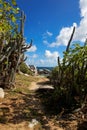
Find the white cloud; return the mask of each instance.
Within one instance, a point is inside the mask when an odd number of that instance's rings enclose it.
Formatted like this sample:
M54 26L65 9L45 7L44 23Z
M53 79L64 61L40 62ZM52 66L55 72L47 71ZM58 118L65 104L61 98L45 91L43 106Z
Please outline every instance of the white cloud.
M87 0L80 0L79 5L80 3L81 18L82 16L82 18L78 27L77 27L74 39L77 40L79 40L83 42L85 41L87 33Z
M43 42L45 45L49 45L49 42L47 40L43 40Z
M31 57L33 58L37 58L38 56L39 55L35 54Z
M51 52L48 50L46 50L45 53L45 57L52 60L56 60L59 55L57 51Z
M37 62L37 67L38 65L41 66L47 66L52 67L53 66L57 66L57 57L56 60L52 59L44 58L46 59L41 59L38 61Z
M33 46L30 46L32 47L27 50L29 52L34 52L38 49L37 48L34 44Z
M44 66L42 67L46 66L50 67L55 66L57 66L57 58L56 60L50 59L44 58L46 59L36 59L38 60L33 59L29 59L25 62L29 65L30 64L37 66Z
M45 62L45 60L41 59L39 60L40 64L44 64Z
M87 17L84 17L80 22L80 24L77 28L75 33L74 40L76 41L80 40L78 41L84 42L87 36L86 37L87 33Z
M46 31L43 35L43 39L47 39L45 38L50 37L54 34L52 32Z
M49 45L51 47L53 47L61 45L65 45L66 46L68 42L72 32L73 28L73 26L76 26L76 30L74 36L73 41L79 41L84 42L86 38L87 30L87 0L80 0L79 2L80 6L81 16L81 20L78 26L76 23L73 23L71 27L65 27L61 29L59 34L56 38L54 42Z
M53 53L56 55L56 57L52 56L50 56L46 57L46 56L41 59L33 58L30 56L26 61L26 62L28 65L31 64L37 66L47 66L52 67L53 66L57 66L57 59L57 54ZM51 52L51 54L52 54L52 53ZM49 54L48 53L48 55L49 55Z
M80 0L80 4L81 16L83 17L87 16L87 0Z
M73 29L73 26L76 26L77 26L75 22L72 27L71 25L71 27L65 27L61 29L60 34L56 37L56 41L50 44L50 45L48 46L53 47L61 45L65 45L66 46L68 42L71 35Z
M49 36L52 36L54 34L48 31L45 33Z

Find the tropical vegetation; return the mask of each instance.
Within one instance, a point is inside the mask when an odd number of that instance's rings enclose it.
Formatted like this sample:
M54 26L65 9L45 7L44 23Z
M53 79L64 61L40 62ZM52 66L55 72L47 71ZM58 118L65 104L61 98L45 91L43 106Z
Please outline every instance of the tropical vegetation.
M50 77L51 82L54 86L55 90L53 95L52 93L52 98L55 100L61 100L63 106L68 107L72 107L73 110L74 108L74 106L82 106L85 101L86 101L87 95L87 38L85 42L83 45L76 43L71 46L70 45L70 41L68 44L65 53L64 51L64 55L62 60L61 62L59 56L58 59L58 66L53 69L51 74Z
M0 0L0 86L6 88L4 87L12 88L10 87L14 86L15 80L15 74L19 69L20 64L27 58L24 58L24 53L26 50L27 49L31 47L32 43L30 45L26 45L25 43L24 32L24 27L25 15L23 11L22 11L17 7L16 0Z

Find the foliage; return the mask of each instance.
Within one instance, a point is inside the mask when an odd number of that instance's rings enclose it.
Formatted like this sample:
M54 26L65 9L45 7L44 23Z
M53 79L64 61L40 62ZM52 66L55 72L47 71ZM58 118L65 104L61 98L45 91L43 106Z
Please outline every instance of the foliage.
M27 64L23 62L20 66L20 71L27 74L32 75L32 74L31 70L28 69L30 68L26 65Z
M53 68L49 77L50 77L51 84L53 82L54 83L55 82L56 84L58 73L58 66L57 66Z
M0 0L0 86L3 87L9 87L14 86L15 78L16 71L18 70L20 64L25 60L24 57L24 53L27 49L31 47L31 43L30 45L26 45L25 42L24 35L23 37L24 31L24 26L25 16L23 11L22 11L17 7L16 0Z
M20 9L17 7L16 2L15 0L10 1L12 0L8 1L9 0L0 0L0 33L2 33L6 36L8 33L8 36L11 35L15 36L17 32L18 27L17 20L19 17L18 18L19 12ZM10 37L5 37L6 39Z
M51 81L54 86L55 90L53 95L51 96L56 100L57 100L61 98L63 101L63 106L65 103L66 108L67 106L69 107L73 106L74 103L75 107L77 105L82 105L86 97L87 91L87 60L87 39L83 46L80 46L82 45L75 43L77 44L72 45L72 47L68 49L69 50L64 52L64 56L62 61L61 63L59 57L58 60L58 67L54 68L54 70L52 72L50 77Z

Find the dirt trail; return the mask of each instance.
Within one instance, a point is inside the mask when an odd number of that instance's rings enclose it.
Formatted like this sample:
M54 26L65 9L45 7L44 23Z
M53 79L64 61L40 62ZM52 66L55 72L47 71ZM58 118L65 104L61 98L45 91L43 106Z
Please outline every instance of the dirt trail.
M17 87L16 91L6 91L6 93L5 97L0 105L0 130L30 130L28 126L32 119L35 119L41 123L43 129L41 130L82 130L77 128L78 126L78 122L81 122L82 118L78 117L79 116L78 113L75 117L75 115L67 115L67 117L63 118L58 115L49 114L49 111L46 110L44 105L41 99L39 94L38 94L36 90L40 89L38 88L42 88L49 89L47 88L53 89L51 85L50 87L49 81L47 78L43 77L40 77L36 79L38 80L32 81L30 86L27 87L25 84L22 83L22 79L18 81L16 85ZM26 92L22 91L25 90L26 86L27 88L27 90L31 90L31 94L30 91L24 91ZM21 89L19 89L19 86L21 86ZM47 98L43 98L44 101ZM87 123L86 121L86 123L84 122L86 125ZM31 77L34 78L36 77ZM48 94L47 97L48 99ZM40 94L42 94L41 92ZM51 105L50 107L52 107ZM25 79L24 80L25 82ZM29 82L29 79L28 80ZM71 117L73 118L70 118Z
M43 125L45 129L43 130L80 130L80 127L78 129L78 125L79 119L81 122L82 118L82 116L80 120L78 117L78 113L77 115L72 114L67 116L69 116L70 117L65 116L67 117L63 119L61 117L60 119L58 115L54 116L48 116L44 110L42 105L40 101L38 105L39 106L38 109L39 112L40 110L43 115L41 118L42 122L44 122L44 125ZM54 89L49 83L49 79L48 79L44 77L43 78L41 77L38 81L34 82L32 82L30 88L29 86L29 90L34 91L38 90L39 89ZM35 107L37 107L37 100L36 103ZM36 101L37 98L36 95L35 97L34 95ZM83 130L83 128L81 129L82 130Z
M34 91L38 90L38 89L42 88L45 89L43 88L47 89L45 88L50 89L55 89L50 85L48 83L49 81L50 80L44 77L42 77L36 82L32 82L30 86L29 85L29 90Z

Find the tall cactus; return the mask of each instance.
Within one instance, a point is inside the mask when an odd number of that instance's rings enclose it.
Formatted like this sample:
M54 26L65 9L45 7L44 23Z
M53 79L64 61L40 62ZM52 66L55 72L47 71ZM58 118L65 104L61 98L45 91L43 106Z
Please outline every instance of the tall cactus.
M8 44L3 44L5 37L2 32L2 35L0 35L0 48L1 46L0 51L0 86L12 88L10 87L14 86L15 79L15 75L17 71L19 66L24 59L24 52L29 48L32 46L32 40L31 43L28 45L27 46L24 42L24 26L25 16L23 10L21 13L20 27L20 31L17 35L16 38L11 37L10 39L9 37L10 41L9 39Z

